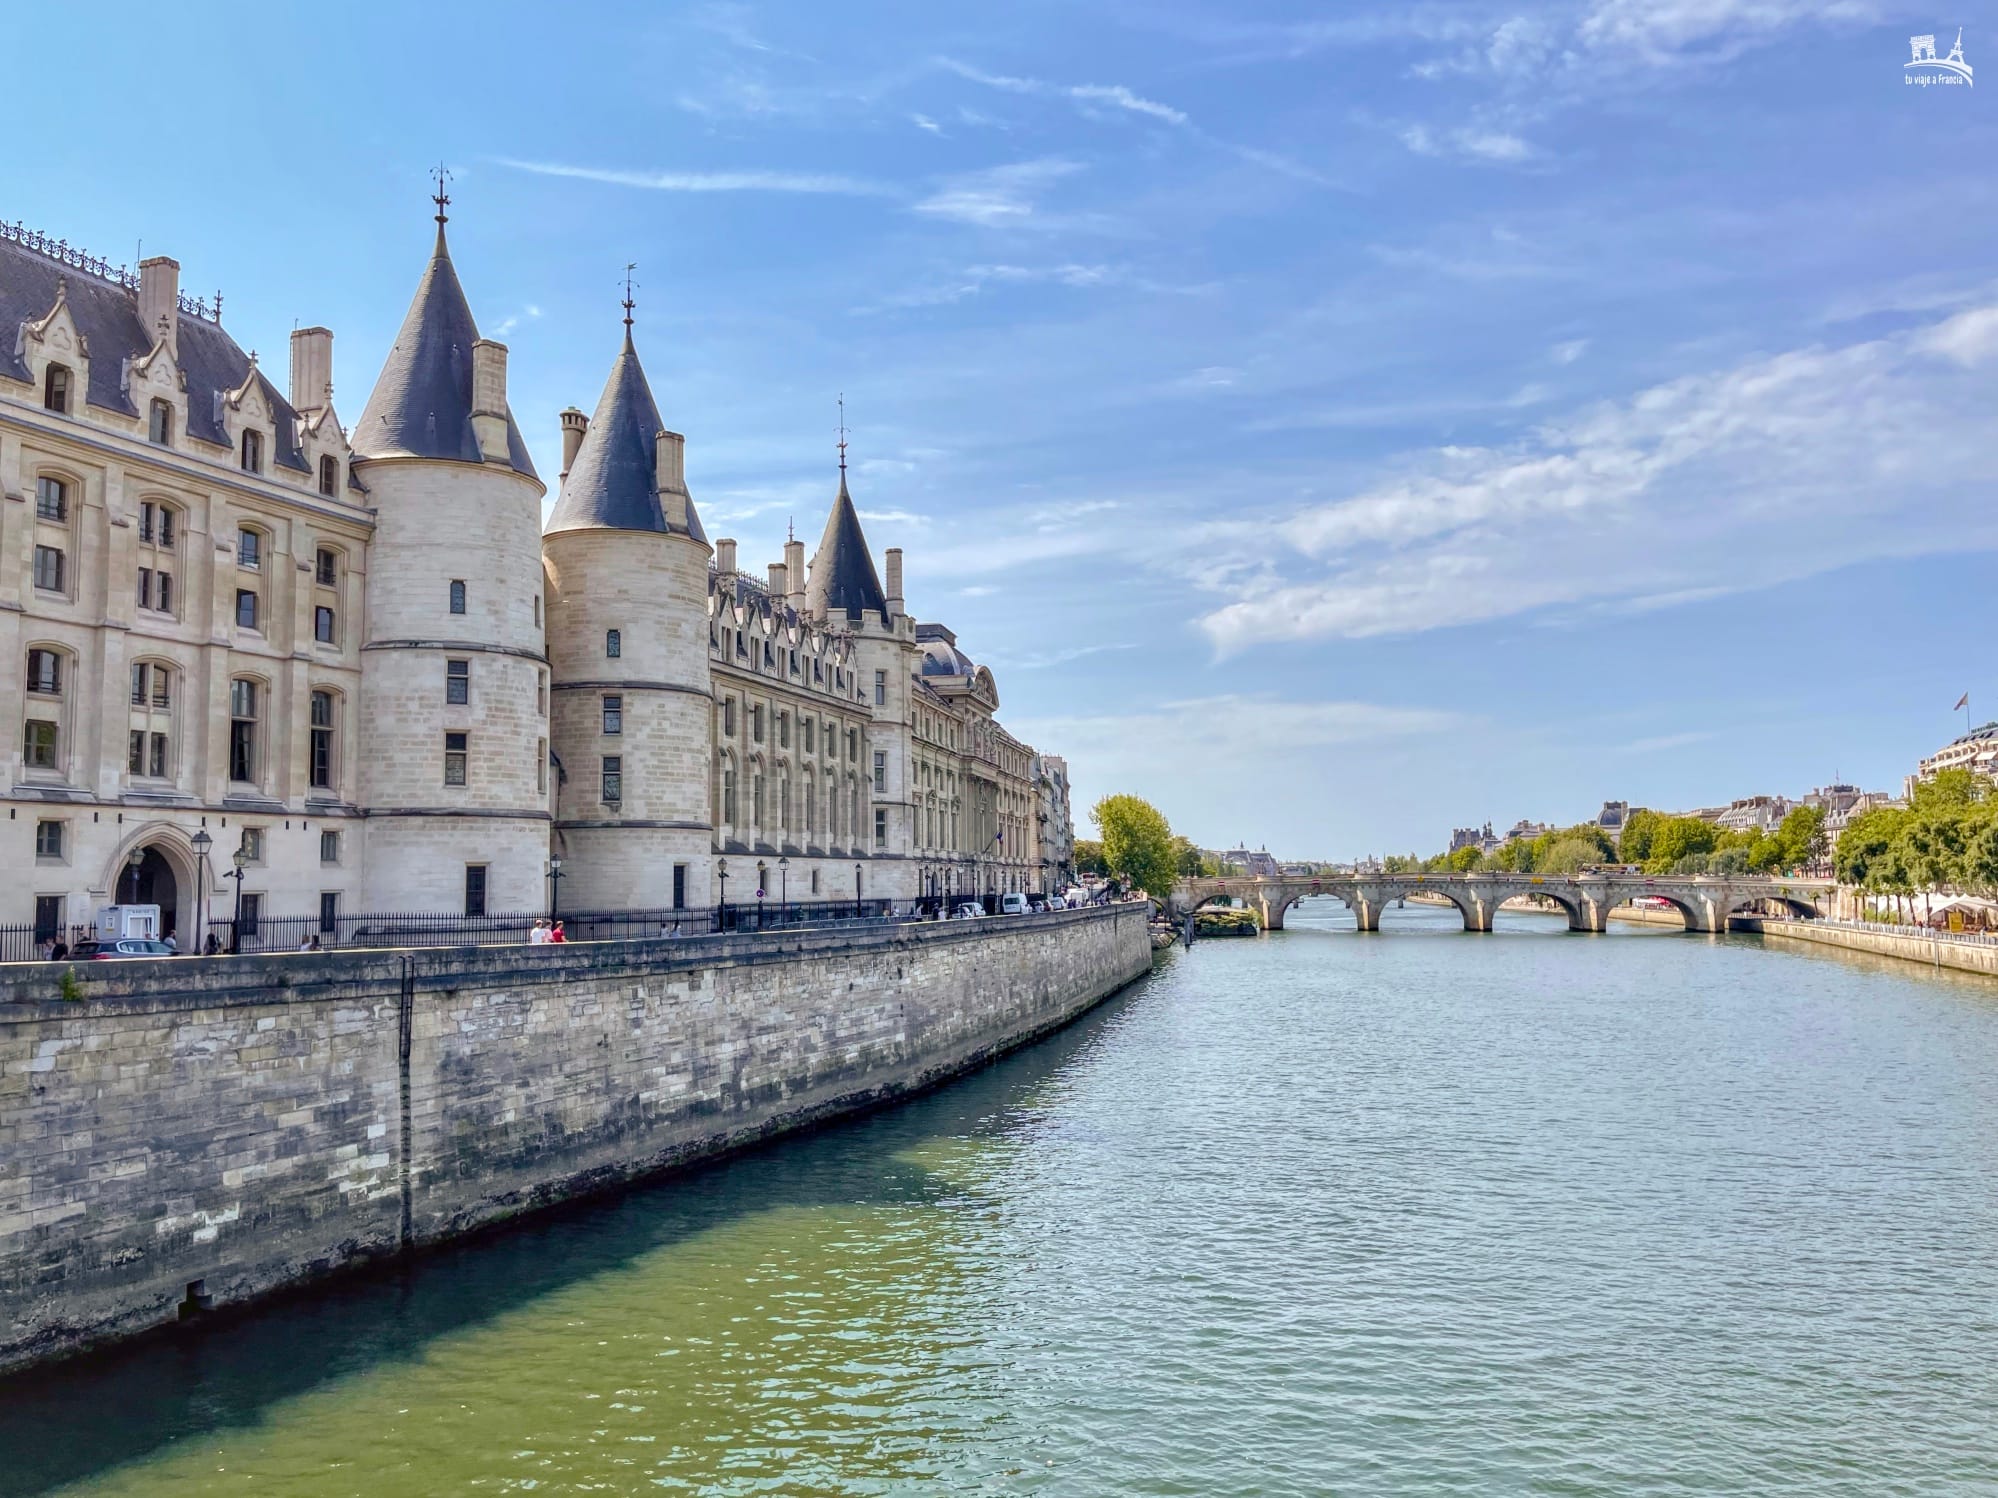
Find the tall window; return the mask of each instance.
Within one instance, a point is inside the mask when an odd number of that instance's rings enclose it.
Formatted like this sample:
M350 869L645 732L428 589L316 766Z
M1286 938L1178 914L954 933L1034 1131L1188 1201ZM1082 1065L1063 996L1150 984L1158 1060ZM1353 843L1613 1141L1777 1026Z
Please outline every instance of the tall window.
M264 551L264 534L256 529L245 528L239 531L238 550L238 565L253 570L260 569Z
M447 661L447 705L467 705L469 701L469 660L451 659Z
M154 662L138 662L132 666L130 699L132 711L128 736L128 770L131 775L165 779L171 775L173 672L168 666Z
M444 782L445 786L460 787L467 785L468 734L464 732L447 732L444 736L445 745L444 766Z
M601 774L602 798L605 803L620 803L622 798L621 756L603 756Z
M875 813L874 838L874 844L877 849L885 848L887 840L887 812L883 809L877 809Z
M63 480L46 475L37 478L36 497L36 514L39 519L65 524L68 519L68 486Z
M326 789L333 788L335 769L334 755L335 743L335 703L332 693L325 691L313 691L310 698L310 753L309 782L312 787Z
M150 403L148 433L149 441L158 445L170 445L172 441L174 412L171 403L161 399L155 399Z
M606 735L620 735L622 731L622 695L605 695L602 699L602 733Z
M27 690L32 693L60 696L62 688L62 656L56 651L43 648L30 648L27 657Z
M37 821L35 839L35 852L38 859L59 859L63 857L64 837L64 823L54 820Z
M239 939L256 936L260 930L262 893L247 893L241 895L236 905L237 913L234 935Z
M315 562L315 580L318 585L328 587L337 586L339 554L330 548L317 548Z
M724 699L723 707L723 732L725 736L733 736L735 732L735 699L731 697Z
M254 589L238 589L236 595L236 622L239 627L250 630L257 630L259 626L259 596Z
M336 643L336 622L334 609L323 605L315 606L315 638L317 642L330 645Z
M235 781L254 782L257 778L259 763L259 722L260 696L258 683L245 679L233 679L230 685L231 730L230 735L230 778Z
M331 455L325 455L320 459L319 470L319 492L322 496L333 497L337 493L339 473L339 461Z
M607 630L605 650L607 658L621 658L621 631L617 629Z
M762 742L764 738L764 709L762 704L758 703L750 708L751 737L754 742Z
M737 796L736 773L732 765L728 765L723 768L722 817L724 824L733 827L737 821Z
M485 865L466 865L464 913L469 916L484 916L487 912L487 869Z
M165 550L173 550L176 544L177 512L173 506L150 500L140 503L139 538L141 542Z
M537 792L545 796L547 792L548 750L546 738L537 739L536 758L536 776Z
M816 826L816 784L809 772L804 780L803 789L804 800L803 809L804 822L803 831L808 840L814 835Z
M249 863L262 864L265 857L265 841L264 830L259 827L244 827L241 833L240 846Z
M878 795L886 792L886 752L878 750L873 752L873 788Z
M674 864L672 876L672 909L679 910L686 908L687 883L688 866L684 864Z
M322 892L320 896L319 931L323 934L336 933L338 928L340 895L336 892Z
M25 723L23 743L23 760L26 767L31 769L54 770L58 768L58 725L51 720L31 719Z
M876 705L885 705L887 698L887 671L877 669L874 674L875 681L874 698Z
M45 374L44 404L46 410L64 415L69 411L71 390L71 372L67 367L51 364Z
M452 580L449 585L449 612L454 615L464 615L467 611L466 583L462 580Z
M320 843L320 856L322 864L338 864L340 860L340 835L338 831L327 830L321 832Z
M38 544L34 547L33 570L34 586L41 590L58 593L66 592L66 554L58 547Z
M263 465L263 438L261 433L254 431L246 431L243 435L241 449L241 467L244 471L252 473L261 473Z

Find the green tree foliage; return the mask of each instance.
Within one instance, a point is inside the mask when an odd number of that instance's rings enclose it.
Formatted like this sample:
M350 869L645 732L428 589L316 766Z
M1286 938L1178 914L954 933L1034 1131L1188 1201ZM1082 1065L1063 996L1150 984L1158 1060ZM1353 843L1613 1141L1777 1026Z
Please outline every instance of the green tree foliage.
M1482 849L1474 845L1467 845L1454 851L1443 860L1444 866L1450 871L1458 873L1469 873L1479 868L1483 861Z
M1578 873L1586 866L1604 861L1604 852L1593 839L1565 836L1553 842L1543 852L1535 853L1532 872L1556 875L1572 875Z
M1463 873L1485 870L1566 876L1601 863L1638 864L1649 873L1683 875L1744 872L1777 873L1796 869L1821 859L1824 845L1822 808L1795 808L1774 832L1723 830L1697 817L1673 817L1642 808L1629 815L1620 846L1593 822L1551 830L1530 841L1510 841L1488 856L1478 857L1469 848L1429 860L1425 869Z
M1175 835L1173 839L1174 855L1177 873L1183 877L1200 877L1218 874L1218 867L1213 860L1204 859L1199 849L1183 836Z
M1165 816L1152 804L1132 795L1114 795L1101 799L1092 810L1092 818L1101 833L1102 855L1112 874L1125 878L1134 889L1140 889L1161 902L1170 892L1178 869L1173 835Z
M1967 770L1947 770L1917 785L1908 806L1875 808L1853 818L1841 834L1834 857L1834 871L1841 882L1900 900L1924 890L1951 889L1998 897L1998 790Z
M1073 864L1077 874L1092 874L1106 877L1110 872L1104 857L1102 844L1097 840L1077 839L1073 845Z

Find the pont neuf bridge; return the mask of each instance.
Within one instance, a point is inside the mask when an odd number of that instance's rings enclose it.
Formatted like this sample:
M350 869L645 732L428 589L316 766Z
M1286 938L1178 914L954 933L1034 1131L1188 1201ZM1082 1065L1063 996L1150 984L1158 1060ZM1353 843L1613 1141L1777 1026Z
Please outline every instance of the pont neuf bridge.
M1360 932L1378 932L1383 909L1410 896L1440 896L1459 908L1467 931L1490 932L1500 906L1520 897L1539 896L1564 909L1572 931L1601 933L1612 909L1636 899L1661 898L1679 911L1689 932L1723 932L1731 916L1752 908L1778 907L1804 919L1821 915L1817 900L1834 888L1830 881L1745 875L1682 877L1598 872L1566 876L1495 873L1454 874L1415 873L1338 876L1234 877L1183 879L1175 885L1168 907L1177 916L1207 905L1238 900L1259 913L1266 930L1282 930L1286 912L1301 900L1319 897L1340 900L1353 912Z

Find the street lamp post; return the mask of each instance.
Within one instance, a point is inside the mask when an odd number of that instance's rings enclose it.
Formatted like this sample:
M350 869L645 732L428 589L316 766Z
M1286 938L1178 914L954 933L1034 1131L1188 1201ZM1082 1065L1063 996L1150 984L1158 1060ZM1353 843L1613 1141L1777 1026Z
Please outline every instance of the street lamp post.
M139 892L139 874L144 858L143 850L134 848L128 856L128 867L130 871L132 888L130 898L126 903L137 904Z
M552 856L547 860L546 877L550 885L549 902L549 917L551 922L557 917L559 900L559 883L564 876L563 861L559 856Z
M247 849L240 846L232 856L233 872L223 877L233 878L236 883L230 952L240 953L241 932L240 927L242 888L246 868L250 861L250 855Z
M727 927L727 911L726 890L728 867L726 859L720 859L717 865L720 887L720 895L718 907L718 928L725 931Z
M190 841L196 856L197 892L193 945L189 950L197 954L202 951L205 921L205 875L208 855L214 839L203 829L197 831Z
M780 923L788 922L788 856L780 856L778 863L780 874Z
M855 910L854 915L857 920L861 916L862 881L862 866L857 862L854 867L855 871Z

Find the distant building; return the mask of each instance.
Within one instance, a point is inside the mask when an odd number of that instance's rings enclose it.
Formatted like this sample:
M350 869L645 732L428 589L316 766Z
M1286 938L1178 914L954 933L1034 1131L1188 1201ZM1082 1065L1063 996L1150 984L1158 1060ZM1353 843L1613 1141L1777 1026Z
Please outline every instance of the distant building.
M1613 847L1620 847L1622 834L1629 818L1630 809L1627 801L1605 801L1595 823L1609 838Z
M1482 828L1454 828L1448 852L1454 853L1466 847L1476 847L1482 852L1489 852L1499 844L1494 836L1491 823L1487 821Z
M1823 858L1808 871L1817 874L1830 874L1831 861L1841 835L1851 820L1872 809L1893 804L1892 794L1882 791L1866 792L1851 784L1835 783L1827 786L1815 788L1802 799L1801 805L1822 808L1825 813Z
M1547 824L1542 824L1523 819L1509 829L1503 841L1507 843L1523 841L1532 841L1551 830Z
M1998 722L1989 722L1953 740L1935 753L1921 761L1916 774L1907 778L1904 784L1904 794L1911 796L1917 783L1931 779L1942 770L1963 768L1988 779L1998 780Z
M1734 801L1711 819L1717 827L1730 831L1746 831L1773 832L1793 807L1793 803L1781 796L1758 795Z
M1278 862L1266 849L1250 850L1245 847L1239 847L1223 853L1220 858L1224 866L1231 866L1252 877L1278 877L1281 872Z
M1316 875L1319 871L1318 866L1309 862L1290 862L1280 865L1280 873L1286 877L1310 877Z

